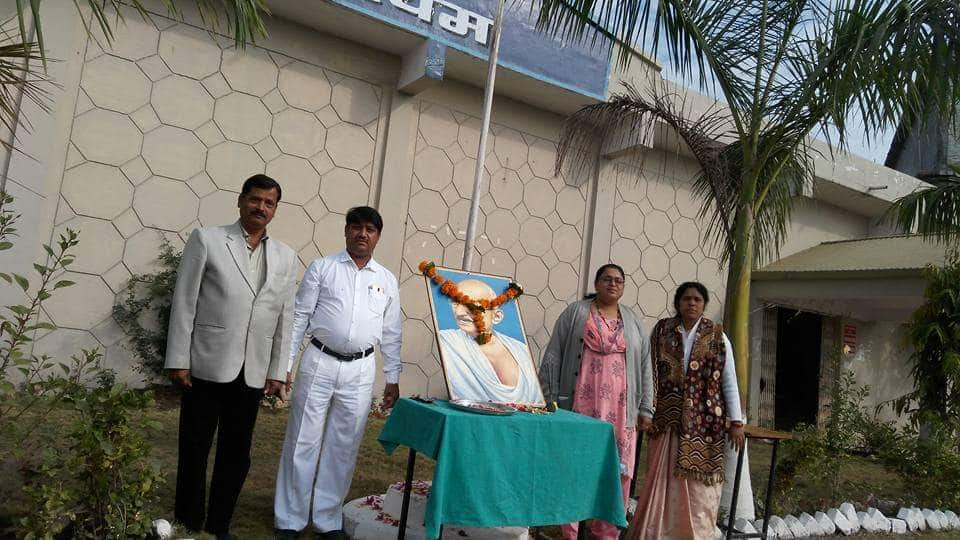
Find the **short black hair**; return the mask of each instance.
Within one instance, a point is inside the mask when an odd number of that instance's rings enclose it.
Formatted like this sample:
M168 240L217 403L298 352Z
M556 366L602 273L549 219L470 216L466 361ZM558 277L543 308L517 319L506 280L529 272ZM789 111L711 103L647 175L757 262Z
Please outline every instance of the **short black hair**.
M350 209L346 215L346 225L357 224L361 224L370 223L376 228L378 232L382 232L383 224L383 219L377 210L368 206L358 206Z
M704 307L709 303L710 299L709 293L705 285L699 282L693 281L689 281L680 284L677 288L674 296L674 300L673 304L676 311L679 315L679 304L682 297L688 289L693 288L697 290L704 299Z
M272 178L264 174L255 174L247 179L243 184L240 195L246 195L253 189L261 189L265 190L276 189L278 194L277 201L280 201L282 194L282 189L279 183Z

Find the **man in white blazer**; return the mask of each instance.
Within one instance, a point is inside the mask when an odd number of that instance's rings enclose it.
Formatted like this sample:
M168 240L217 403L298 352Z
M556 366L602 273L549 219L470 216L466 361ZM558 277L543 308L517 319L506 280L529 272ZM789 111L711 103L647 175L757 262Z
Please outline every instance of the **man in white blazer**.
M266 226L272 219L281 196L281 186L272 178L258 173L244 183L238 201L240 218L235 224L195 229L185 245L171 307L165 363L171 379L182 388L175 510L175 518L193 531L207 530L219 540L230 538L229 527L234 508L249 468L252 435L262 395L279 395L285 384L290 343L293 304L298 270L296 254L290 247L268 236ZM210 486L209 508L206 503L206 466L215 431L218 437L214 471Z

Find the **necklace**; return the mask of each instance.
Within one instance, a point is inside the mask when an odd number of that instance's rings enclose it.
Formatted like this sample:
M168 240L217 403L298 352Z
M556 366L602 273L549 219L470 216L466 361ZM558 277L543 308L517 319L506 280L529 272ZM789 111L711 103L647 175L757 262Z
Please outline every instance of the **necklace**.
M435 263L421 260L418 267L421 272L438 285L441 293L469 310L478 333L475 339L479 345L484 345L492 339L492 333L486 326L484 315L487 310L494 309L519 296L524 292L518 283L511 282L503 292L493 299L474 299L460 291L457 285L452 281L443 277L437 269Z
M599 303L595 298L593 301L593 306L596 310L599 316L605 320L607 319L603 312ZM619 319L621 318L620 308L618 303L617 305L616 310L616 318Z

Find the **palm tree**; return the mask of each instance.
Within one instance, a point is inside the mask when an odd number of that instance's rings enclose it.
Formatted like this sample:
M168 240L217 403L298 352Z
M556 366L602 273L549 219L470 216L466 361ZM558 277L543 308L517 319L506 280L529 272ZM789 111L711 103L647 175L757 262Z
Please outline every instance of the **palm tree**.
M18 126L29 130L30 122L19 114L18 101L20 97L36 103L43 111L48 109L48 88L55 83L47 78L41 66L46 67L47 58L44 47L41 0L16 0L16 14L9 19L0 22L0 124L7 132L16 134ZM263 15L269 12L263 0L195 0L197 10L204 23L214 28L227 27L232 34L237 45L241 47L266 34ZM113 26L123 21L121 7L129 7L145 18L149 16L141 0L75 0L77 15L83 21L89 34L97 27L109 45L113 38ZM160 0L170 16L181 17L181 12L175 0ZM16 150L16 138L10 141L0 139L0 148ZM83 5L92 17L95 26L88 25Z
M785 236L794 198L814 179L812 136L821 136L843 151L852 126L860 124L871 137L917 117L928 104L952 120L956 115L960 89L960 4L955 0L629 0L614 2L590 0L542 0L538 26L548 32L564 36L588 35L584 30L599 27L614 37L621 65L630 61L634 45L649 51L688 81L698 81L699 90L712 93L723 102L702 116L688 119L682 96L662 86L642 92L630 86L607 102L588 107L571 116L563 126L557 167L594 165L599 141L637 137L654 118L672 127L686 143L702 168L694 186L705 202L700 216L728 265L724 322L734 346L742 399L747 400L749 363L748 312L752 269L777 255Z
M916 232L925 237L945 241L960 240L960 166L950 165L953 175L928 176L923 179L931 185L915 191L895 201L888 211L887 216L898 229L907 232Z

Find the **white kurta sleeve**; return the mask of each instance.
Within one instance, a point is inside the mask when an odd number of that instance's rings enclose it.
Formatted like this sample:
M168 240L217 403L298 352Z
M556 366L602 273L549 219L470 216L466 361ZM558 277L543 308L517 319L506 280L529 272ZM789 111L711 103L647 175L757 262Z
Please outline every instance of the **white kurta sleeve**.
M742 412L738 387L735 360L732 345L727 336L723 334L726 357L722 379L722 390L727 408L727 416L730 421L738 421L746 423L746 419Z
M316 306L320 291L321 269L322 259L317 259L310 264L306 271L296 294L293 313L293 319L287 366L287 372L291 370L298 354L311 317Z
M395 280L391 280L390 285L389 298L383 320L381 347L384 366L385 382L389 384L397 384L402 370L400 354L401 348L401 309L398 285Z

